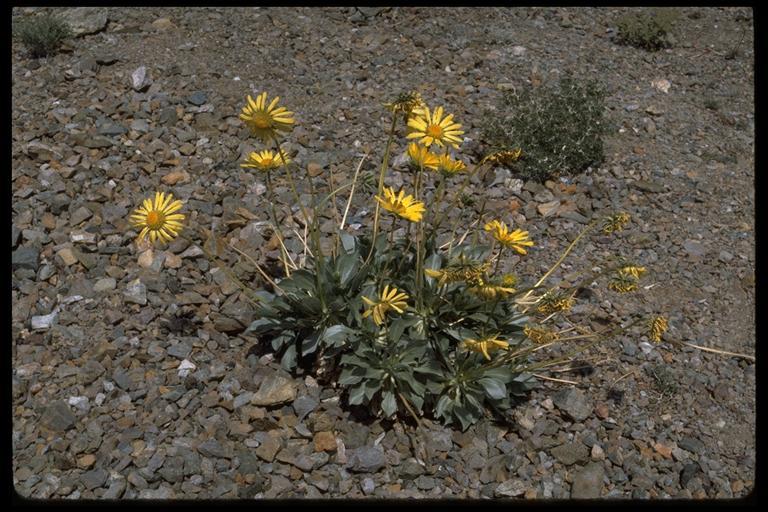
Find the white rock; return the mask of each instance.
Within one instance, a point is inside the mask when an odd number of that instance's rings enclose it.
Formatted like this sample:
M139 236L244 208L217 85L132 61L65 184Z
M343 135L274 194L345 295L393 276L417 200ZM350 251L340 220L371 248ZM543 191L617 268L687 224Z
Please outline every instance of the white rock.
M186 359L184 359L180 364L178 368L178 375L181 377L187 377L192 370L196 369L196 365L192 362Z
M52 325L58 313L56 310L51 313L47 315L35 316L31 317L31 326L33 330L40 330L49 329Z
M89 399L85 396L75 396L68 399L68 404L80 410L87 412L90 408Z

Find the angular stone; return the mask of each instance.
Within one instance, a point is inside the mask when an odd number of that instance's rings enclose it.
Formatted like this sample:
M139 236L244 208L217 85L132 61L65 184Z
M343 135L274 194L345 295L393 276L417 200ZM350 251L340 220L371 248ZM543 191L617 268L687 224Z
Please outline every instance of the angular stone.
M116 283L117 285L116 279L109 277L97 280L94 285L93 290L97 293L109 291L116 289Z
M287 375L281 372L277 372L264 378L259 388L251 400L251 404L259 406L272 406L291 402L296 398L297 390L294 381Z
M215 457L224 458L228 456L227 452L218 440L214 439L209 439L203 443L198 446L198 451L203 455L207 457Z
M523 495L530 486L531 485L519 479L510 479L498 485L493 493L498 497L515 497Z
M366 446L347 451L348 469L354 472L371 473L375 473L386 465L386 460L384 452L380 447Z
M48 406L44 411L41 418L41 423L46 427L51 430L62 432L71 429L75 424L76 418L67 404L63 401L56 401Z
M39 249L32 246L23 246L12 252L12 270L22 269L28 269L37 272L39 265Z
M151 85L151 80L147 74L147 70L145 66L139 66L131 75L131 86L135 91L140 92L147 88Z
M571 418L576 421L583 421L591 415L593 407L591 402L582 391L576 388L567 388L555 393L552 398L554 404Z
M172 345L166 350L168 354L179 359L186 359L192 350L192 346L190 342L186 341L182 342L179 342Z
M313 441L314 443L314 448L316 452L335 452L337 449L336 439L335 435L331 432L319 432L315 434Z
M281 450L281 442L279 437L275 435L267 434L259 446L255 449L254 453L260 458L270 463L274 460L276 455Z
M589 452L586 446L580 442L571 442L556 447L551 450L551 454L558 460L565 465L571 465L577 462L581 462L586 461L589 455Z
M707 252L707 250L702 243L696 240L686 240L683 244L683 248L690 256L697 257L703 257Z
M106 9L97 7L79 7L70 9L61 13L61 17L68 25L75 36L82 36L96 33L104 29L107 24L108 18Z
M677 443L679 447L690 452L700 454L704 452L705 446L703 442L698 439L690 437L684 437Z
M560 199L555 199L555 200L537 205L537 211L545 218L555 214L558 210L560 206Z
M138 278L128 284L124 292L125 302L130 303L135 303L141 305L147 305L147 288Z
M207 94L202 91L197 91L190 95L188 99L189 103L194 104L192 105L200 106L204 104L208 101Z
M36 316L32 316L30 320L30 325L33 330L45 330L50 328L54 323L58 315L58 311L53 311L52 313L45 315Z
M83 482L88 490L96 488L101 487L105 484L109 474L105 469L101 468L96 468L96 469L83 473L81 477L82 482Z
M573 481L571 491L571 498L580 499L592 499L601 497L603 485L603 479L605 475L604 467L602 463L591 463L573 472Z

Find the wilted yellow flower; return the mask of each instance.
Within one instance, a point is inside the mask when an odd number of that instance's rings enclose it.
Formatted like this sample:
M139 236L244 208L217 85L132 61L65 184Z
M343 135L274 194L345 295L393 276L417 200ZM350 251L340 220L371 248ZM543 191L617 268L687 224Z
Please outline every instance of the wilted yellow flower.
M527 254L525 247L529 247L534 245L533 241L528 240L528 231L523 231L519 229L509 232L508 228L505 223L495 220L488 223L484 226L485 231L491 232L494 238L505 246L510 248L523 255Z
M668 323L667 319L661 316L657 316L652 318L650 324L650 331L649 335L650 339L656 343L660 343L662 339L662 335L665 333L668 328Z
M453 175L462 172L466 170L466 165L461 161L452 159L447 153L439 156L436 170L441 173L445 175Z
M548 343L556 340L560 337L558 333L542 327L538 327L526 326L523 331L526 337L539 344Z
M517 161L522 156L522 150L518 148L514 150L497 151L485 156L480 162L481 165L487 162L504 165L508 165Z
M245 162L239 165L244 168L252 168L264 171L268 171L285 165L291 161L284 153L283 151L278 152L274 152L270 150L264 150L260 152L251 152Z
M460 136L465 132L460 131L461 125L453 121L453 115L450 114L443 117L444 112L442 107L437 107L432 114L427 106L414 111L413 117L407 122L411 132L406 137L410 139L416 138L424 145L428 147L435 143L442 148L445 144L449 144L457 149L462 140Z
M181 221L186 217L182 214L176 213L183 205L181 200L173 201L173 195L169 193L155 192L154 201L150 198L144 199L142 206L136 209L130 218L133 226L142 228L138 238L143 239L149 238L152 243L157 239L167 242L177 236L182 227Z
M518 279L516 278L518 277L513 274L506 274L502 276L502 280L501 282L503 286L508 287L514 287L517 283Z
M514 293L514 288L502 286L502 285L486 281L481 278L472 279L469 283L468 289L466 290L487 300L492 300L498 297L503 297L510 293Z
M403 113L406 119L411 116L413 112L424 107L425 105L419 93L411 90L410 92L402 93L391 103L385 103L384 107L394 113Z
M437 155L429 151L427 147L418 144L414 142L408 146L407 153L410 158L411 164L415 169L426 168L434 170L437 170L439 159Z
M614 291L621 293L626 293L634 291L637 289L638 285L637 279L628 274L618 273L608 284L608 288Z
M634 265L629 265L619 269L618 272L621 275L627 276L631 276L636 279L639 279L641 275L646 272L646 268Z
M622 231L631 218L630 215L624 212L620 212L620 213L609 216L604 220L602 229L603 233L608 234L612 233L616 231Z
M438 279L438 285L441 286L448 283L452 283L462 281L470 281L474 279L480 279L483 275L490 267L489 263L478 264L473 262L463 262L458 264L448 266L438 270L429 269L425 269L425 272L428 277Z
M372 315L376 325L384 324L385 316L388 310L392 309L399 313L403 313L407 305L407 300L409 296L394 287L390 288L387 284L379 297L378 301L371 300L363 295L362 300L370 307L363 313L362 317L365 318Z
M375 199L380 203L383 208L396 214L412 222L418 222L422 220L422 216L425 210L424 202L416 201L412 195L405 195L404 191L400 190L399 194L395 194L394 190L390 187L383 187L384 198L375 195Z
M537 307L537 311L542 314L547 315L556 312L569 310L575 303L575 301L572 296L565 292L559 292L554 290L550 290L540 299Z
M469 338L463 341L465 347L469 350L481 353L487 360L491 359L489 352L500 349L505 350L509 348L509 343L506 341L498 339L497 336L492 336L477 340Z
M256 101L253 100L249 94L247 97L247 103L239 117L249 126L253 135L261 140L266 142L275 137L278 132L289 132L294 126L293 112L287 111L285 107L275 108L280 98L276 97L267 105L267 93L263 92L257 96Z

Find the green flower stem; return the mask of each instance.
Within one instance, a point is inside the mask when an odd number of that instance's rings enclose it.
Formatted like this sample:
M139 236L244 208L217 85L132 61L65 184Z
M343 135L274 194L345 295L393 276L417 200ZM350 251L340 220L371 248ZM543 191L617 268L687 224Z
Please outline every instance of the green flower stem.
M570 252L575 246L578 242L588 231L594 227L598 219L595 219L588 224L582 231L566 249L559 259L542 277L534 286L538 286L542 284L559 266L565 259ZM529 296L530 292L523 297L523 300Z
M267 171L266 176L267 190L268 190L270 206L270 211L272 219L273 228L280 240L281 256L283 263L286 277L290 277L290 272L286 250L283 241L285 239L280 226L277 220L277 216L275 207L276 201L276 197L272 183L271 176L271 172Z
M438 186L432 208L439 208L439 205L444 198L446 190L445 184L447 179L445 175L441 173L441 177ZM438 229L446 213L447 209L441 210L437 209L437 217L433 223L429 238L437 236Z
M384 179L389 159L391 147L394 138L397 116L393 111L391 125L380 172L377 192L377 196L381 196L384 188ZM364 263L368 264L372 256L375 247L375 243L378 233L380 213L380 205L378 201L376 201L376 207L375 211L373 232L371 240L371 247Z

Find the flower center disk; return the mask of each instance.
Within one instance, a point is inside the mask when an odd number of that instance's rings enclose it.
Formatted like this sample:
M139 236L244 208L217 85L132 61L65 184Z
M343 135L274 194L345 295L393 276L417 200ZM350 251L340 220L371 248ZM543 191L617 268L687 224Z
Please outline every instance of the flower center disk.
M156 230L162 227L164 223L165 217L163 214L157 211L151 211L147 214L146 221L147 226L151 229Z

